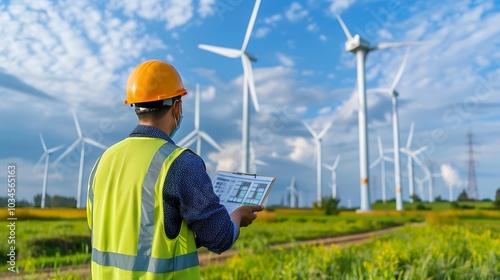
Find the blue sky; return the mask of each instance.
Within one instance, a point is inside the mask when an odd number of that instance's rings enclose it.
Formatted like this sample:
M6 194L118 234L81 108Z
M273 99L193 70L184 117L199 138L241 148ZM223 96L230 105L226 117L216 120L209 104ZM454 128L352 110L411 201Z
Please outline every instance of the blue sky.
M427 144L430 148L419 156L424 163L434 162L434 173L439 172L442 165L451 166L458 176L434 179L434 194L448 198L447 182L453 184L457 195L467 182L467 132L473 131L477 179L481 198L492 198L496 189L500 187L499 159L500 151L500 94L500 28L499 1L419 1L411 2L363 0L323 1L277 1L263 0L247 50L259 59L253 66L261 112L251 109L251 139L255 149L255 157L269 165L256 168L259 174L276 176L277 180L269 199L270 205L282 201L292 176L296 177L298 190L303 193L302 203L310 205L316 195L316 171L313 141L301 121L305 121L318 131L331 119L335 122L323 140L323 161L331 165L338 154L342 154L337 177L338 192L342 205L359 205L359 169L357 111L357 96L352 94L356 78L355 55L344 51L345 36L333 13L339 13L352 33L358 33L373 43L405 41L429 41L424 45L411 48L407 66L398 86L401 146L406 145L410 123L415 121L415 132L411 148L415 150ZM169 61L180 71L189 92L184 101L184 120L174 140L178 141L194 128L194 90L197 82L202 90L201 127L225 149L219 153L206 143L202 143L202 156L211 175L217 170L239 170L241 138L242 69L240 60L226 58L198 49L200 43L240 49L255 1L229 0L133 1L3 1L0 5L0 93L5 101L0 103L1 137L0 164L17 163L19 177L18 198L30 199L41 191L43 168L33 169L43 152L38 135L42 132L49 148L64 144L67 149L76 139L78 135L70 112L76 111L85 136L109 146L126 137L137 123L133 110L123 104L126 80L132 68L144 60L161 59ZM391 102L389 96L370 92L367 96L370 163L377 158L377 135L381 136L384 147L392 147ZM402 48L377 51L369 54L366 65L367 88L390 87L406 50ZM75 197L79 158L78 148L49 171L48 193ZM381 199L380 171L378 167L370 170L371 199ZM86 146L84 187L91 167L103 150ZM330 173L323 169L323 195L330 195ZM408 200L408 179L403 155L403 198ZM394 197L393 181L388 180L388 198ZM415 165L415 177L422 178L424 173ZM387 169L389 178L394 166L388 162ZM59 150L51 159L61 155Z

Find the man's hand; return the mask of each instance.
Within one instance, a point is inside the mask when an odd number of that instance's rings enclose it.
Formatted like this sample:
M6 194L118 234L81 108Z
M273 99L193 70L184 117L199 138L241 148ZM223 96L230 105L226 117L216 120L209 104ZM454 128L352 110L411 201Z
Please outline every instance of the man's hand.
M244 205L239 207L233 211L230 215L231 219L240 227L245 227L251 224L257 217L257 212L259 212L263 210L265 208L261 205L255 206L248 205Z

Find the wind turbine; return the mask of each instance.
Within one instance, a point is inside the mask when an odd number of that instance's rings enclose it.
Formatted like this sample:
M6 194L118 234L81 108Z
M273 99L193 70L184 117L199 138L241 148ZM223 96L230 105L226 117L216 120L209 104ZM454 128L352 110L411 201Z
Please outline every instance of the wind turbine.
M421 44L420 42L381 43L374 46L370 46L370 42L363 38L358 34L352 36L345 24L339 15L335 14L347 38L345 45L345 50L356 54L357 62L357 75L358 101L359 105L358 114L360 165L360 184L361 202L360 211L370 211L369 186L368 180L369 176L368 161L369 163L368 154L367 115L366 114L367 109L366 104L365 75L365 60L366 56L369 52L382 49L407 46Z
M81 145L80 159L79 174L78 180L77 199L77 203L76 207L79 208L81 207L81 190L82 182L83 170L85 151L85 143L102 149L106 150L108 147L89 138L83 136L79 123L76 116L75 112L73 112L73 116L75 124L78 134L78 139L74 141L72 145L65 150L55 161L54 163L57 163L71 152L79 145Z
M384 155L384 152L380 136L378 136L378 140L379 156L375 161L370 164L370 169L374 168L376 166L380 163L381 165L381 170L382 190L382 200L385 205L386 201L386 188L385 167L385 161L393 162L391 161L394 161L390 158Z
M420 152L425 150L426 148L427 150L427 146L425 146L416 151L413 151L408 148L405 147L401 148L401 152L405 153L408 157L409 158L413 159L422 170L424 172L425 176L424 181L425 179L429 180L429 195L431 198L432 192L432 175L428 168L423 163L417 156ZM412 169L412 175L413 173L413 167ZM423 196L421 199L423 200Z
M409 187L410 201L413 202L412 197L414 193L414 182L413 167L413 163L412 159L415 158L412 156L408 156L408 167ZM411 147L412 140L414 129L414 122L412 122L410 128L409 135L407 141L407 143L405 149L409 152L406 154L412 154L416 156L427 149L427 146L422 147L416 151L412 151L410 147Z
M47 149L47 147L44 141L42 134L40 133L39 135L44 152L36 164L34 168L36 170L41 163L44 158L45 160L44 174L42 190L41 204L41 208L45 208L46 190L47 183L48 173L49 158L51 154L63 148L64 145L60 145L56 147L49 149Z
M321 143L322 139L333 123L333 118L323 129L318 135L307 123L303 122L305 121L302 122L304 125L314 138L316 147L317 171L317 195L318 205L321 205L322 194L321 185L322 187L321 180L321 166L322 162L321 157L321 148L322 150Z
M336 174L336 170L338 166L341 155L338 155L335 160L332 166L323 163L323 168L324 166L327 170L332 171L332 198L335 199L337 198L337 193Z
M230 58L241 58L243 70L243 89L242 132L242 172L248 173L249 167L249 155L250 151L249 136L249 121L250 117L249 110L249 101L248 92L249 90L255 110L259 113L259 106L256 93L253 72L251 65L251 61L256 61L255 57L246 52L246 48L248 44L260 5L261 0L256 0L252 14L249 22L241 49L233 49L201 44L197 46L200 48Z
M409 48L408 48L405 55L402 63L392 84L390 88L377 88L372 90L374 91L384 93L386 93L392 96L392 116L393 132L394 154L394 169L395 179L396 201L396 210L400 211L403 210L402 195L401 181L400 162L400 149L399 132L398 111L397 98L400 94L396 91L396 87L401 77L407 62L407 60L409 53Z
M286 188L290 190L290 207L292 208L296 208L296 199L298 196L298 192L295 187L295 177L292 177L291 185Z
M181 140L180 140L178 144L179 146L188 147L196 141L197 145L196 152L199 156L201 153L201 140L202 138L206 141L217 150L220 152L222 149L208 134L203 131L199 130L200 118L200 101L199 84L196 85L195 104L195 116L194 120L195 124L195 129L187 135Z

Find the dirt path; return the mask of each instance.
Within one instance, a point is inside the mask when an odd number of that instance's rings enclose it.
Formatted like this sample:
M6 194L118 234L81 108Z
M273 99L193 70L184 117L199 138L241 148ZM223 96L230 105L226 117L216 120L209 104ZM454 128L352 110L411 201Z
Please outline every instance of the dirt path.
M271 250L275 250L281 248L289 248L300 245L316 245L323 244L325 245L334 244L340 247L363 243L371 240L372 238L393 232L403 227L404 226L398 226L384 229L335 237L321 238L310 240L272 245L268 248ZM65 275L71 272L73 275L77 275L83 278L88 277L90 272L89 265L85 265L61 267L58 271L54 271L54 269L44 269L36 272L36 274L19 274L13 275L10 273L4 272L0 273L0 279L47 279ZM235 255L239 254L239 250L233 249L218 255L207 251L199 253L199 258L200 266L203 267L212 264L222 264L229 258Z

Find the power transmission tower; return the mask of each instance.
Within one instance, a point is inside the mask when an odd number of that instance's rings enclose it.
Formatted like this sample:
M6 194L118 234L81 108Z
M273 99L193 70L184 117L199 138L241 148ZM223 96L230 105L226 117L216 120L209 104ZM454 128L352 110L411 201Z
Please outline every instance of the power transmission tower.
M467 192L468 199L479 200L479 197L477 181L475 167L474 155L473 144L473 136L471 132L469 132L468 135L468 157L469 155L468 164L468 173Z

